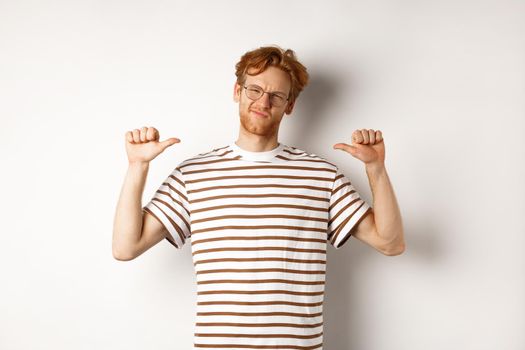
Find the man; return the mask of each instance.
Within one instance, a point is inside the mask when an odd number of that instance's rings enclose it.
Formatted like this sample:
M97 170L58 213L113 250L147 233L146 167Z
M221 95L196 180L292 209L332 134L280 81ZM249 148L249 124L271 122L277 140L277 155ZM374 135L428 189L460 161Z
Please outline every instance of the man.
M399 255L405 250L400 212L384 166L385 153L382 132L369 129L355 130L352 135L352 145L337 142L333 147L347 152L364 163L373 194L374 210L365 202L337 166L318 156L278 142L279 127L284 114L291 114L297 97L308 81L306 69L297 59L293 51L271 46L260 48L246 53L237 64L233 96L239 104L240 126L238 140L229 144L195 156L181 162L166 179L148 204L142 208L141 199L150 161L167 148L181 140L173 138L160 142L159 132L153 126L128 131L125 136L129 166L117 207L113 235L113 256L120 261L133 259L165 238L178 249L190 238L194 266L197 278L197 319L195 327L194 348L250 349L322 349L323 326L322 309L324 290L327 241L338 250L352 235L386 255Z

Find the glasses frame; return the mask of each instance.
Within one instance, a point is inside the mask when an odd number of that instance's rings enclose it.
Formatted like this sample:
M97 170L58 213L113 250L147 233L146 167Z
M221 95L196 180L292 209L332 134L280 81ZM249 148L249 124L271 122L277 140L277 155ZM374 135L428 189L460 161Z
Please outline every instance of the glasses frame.
M272 96L278 96L282 98L281 93L277 93L270 91L265 91L263 88L256 84L251 84L247 85L242 85L242 86L245 91L246 96L253 101L256 101L263 97L266 92L270 95L270 104L273 106L278 107L278 108L286 105L290 98L289 94L284 101L286 101L281 105L275 105L272 101ZM255 87L261 90L263 92L262 93L258 98L254 99L248 96L248 92L247 91L249 86Z

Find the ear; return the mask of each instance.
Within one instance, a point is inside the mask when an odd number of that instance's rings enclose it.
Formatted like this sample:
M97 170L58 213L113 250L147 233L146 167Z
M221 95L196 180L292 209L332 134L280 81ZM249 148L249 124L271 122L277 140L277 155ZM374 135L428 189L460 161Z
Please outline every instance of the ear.
M237 82L234 83L233 98L235 102L239 102L240 99L241 87Z
M294 101L288 104L285 110L285 113L289 115L291 114L295 104L295 99Z

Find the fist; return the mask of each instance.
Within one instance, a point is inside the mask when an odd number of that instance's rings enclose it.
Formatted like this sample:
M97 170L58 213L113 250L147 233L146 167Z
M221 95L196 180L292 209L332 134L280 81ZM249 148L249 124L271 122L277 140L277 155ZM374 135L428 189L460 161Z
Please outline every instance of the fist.
M164 141L160 142L160 135L157 129L153 127L145 127L145 126L140 129L135 129L131 131L127 131L125 135L125 145L129 163L142 162L146 163L151 161L168 147L181 141L177 138L170 138Z
M349 145L345 143L338 143L333 146L334 149L340 149L346 151L356 158L362 161L367 165L378 164L384 164L385 156L385 150L382 132L379 130L375 131L372 129L358 129L353 132L351 137L352 145Z

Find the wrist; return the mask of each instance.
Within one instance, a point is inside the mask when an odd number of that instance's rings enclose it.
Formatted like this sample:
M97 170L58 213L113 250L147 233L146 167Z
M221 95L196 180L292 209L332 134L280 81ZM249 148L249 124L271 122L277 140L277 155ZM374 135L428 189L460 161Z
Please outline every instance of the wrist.
M369 163L364 165L367 173L372 174L378 174L382 172L385 172L386 170L384 163Z
M128 167L131 168L136 168L145 169L149 168L149 162L143 161L129 161L128 163Z

